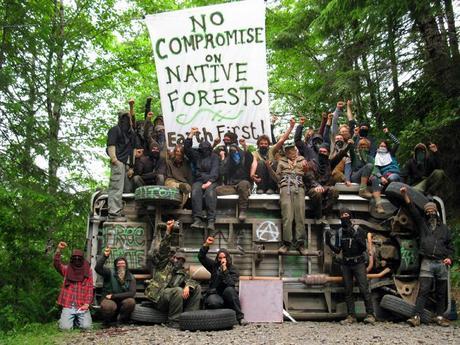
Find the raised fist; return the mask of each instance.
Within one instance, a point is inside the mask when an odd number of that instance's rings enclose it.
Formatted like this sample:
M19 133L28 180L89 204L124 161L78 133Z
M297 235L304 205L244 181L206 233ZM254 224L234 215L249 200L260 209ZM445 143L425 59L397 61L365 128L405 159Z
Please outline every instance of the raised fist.
M215 147L217 145L221 142L221 138L219 137L218 137L216 138L215 138L213 142Z
M209 246L213 244L214 240L214 237L209 236L206 240L207 241L203 244L206 246Z
M68 246L66 242L60 241L57 247L60 251L61 250L64 249Z
M347 106L351 107L352 105L352 100L347 100Z
M383 127L383 131L385 134L389 132L389 130L386 126L384 129Z
M429 146L429 150L434 153L438 151L437 145L433 143L432 142Z
M351 139L350 138L347 142L348 145L354 145L354 141Z
M193 136L194 135L200 130L196 127L192 127L190 132Z
M329 120L332 120L333 116L333 113L329 113L327 116L328 121Z
M173 229L175 220L171 219L166 222L166 231L167 233L171 233Z
M240 140L239 138L239 144L244 147L246 147L246 143L245 139L241 138Z
M135 102L133 98L132 98L127 102L131 105L135 103Z

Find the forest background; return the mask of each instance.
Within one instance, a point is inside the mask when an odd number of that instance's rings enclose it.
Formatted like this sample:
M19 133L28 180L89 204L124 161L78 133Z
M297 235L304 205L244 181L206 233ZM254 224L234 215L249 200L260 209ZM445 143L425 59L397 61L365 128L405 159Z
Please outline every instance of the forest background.
M104 152L107 130L116 123L116 111L127 107L127 100L133 96L138 117L143 118L143 106L147 96L153 96L153 109L156 114L161 112L152 49L142 16L154 13L226 2L222 1L188 0L179 1L167 0L0 0L0 268L0 331L13 333L30 324L49 322L57 317L56 299L62 278L52 269L52 255L57 241L64 240L72 247L84 247L90 197L94 190L107 187L108 160ZM285 121L292 116L304 115L312 126L319 126L322 112L334 107L338 100L352 99L357 121L366 120L371 123L374 137L383 137L382 128L387 127L402 141L397 157L402 164L411 156L413 147L419 142L437 143L449 181L442 193L448 209L448 223L453 231L458 255L460 251L460 180L457 175L460 165L460 59L457 24L460 9L450 0L280 0L267 2L266 21L270 100L272 112ZM103 161L106 173L98 176L91 167ZM453 270L454 284L460 285L458 260Z

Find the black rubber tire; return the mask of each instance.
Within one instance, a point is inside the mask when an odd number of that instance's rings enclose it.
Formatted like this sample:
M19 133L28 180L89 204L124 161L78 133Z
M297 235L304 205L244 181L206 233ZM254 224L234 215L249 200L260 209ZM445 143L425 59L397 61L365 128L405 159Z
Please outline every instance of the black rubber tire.
M151 185L147 186L143 186L139 187L135 190L135 201L151 204L164 205L179 205L182 201L182 195L179 189L170 187L155 185Z
M196 330L205 331L228 329L232 328L237 323L235 311L230 309L215 309L213 310L202 310L187 312L182 313L179 318L180 330L198 331Z
M406 184L399 182L393 182L389 184L384 193L386 195L387 199L397 207L404 205L403 197L402 197L400 192L400 188L404 186L407 187L408 193L411 200L419 209L423 211L425 204L429 201L427 197L422 193L414 189Z
M382 299L380 303L381 307L408 318L412 317L414 315L415 307L414 305L410 304L399 297L387 294ZM424 309L424 310L421 316L421 322L426 323L430 323L434 315L431 311Z
M168 315L157 310L151 307L140 305L142 304L136 304L135 308L131 315L131 320L140 323L153 324L157 324L166 323L168 319Z
M386 309L381 307L380 303L382 299L382 294L376 291L372 291L374 292L371 292L371 300L374 311L375 318L379 321L399 321L402 317L393 313Z

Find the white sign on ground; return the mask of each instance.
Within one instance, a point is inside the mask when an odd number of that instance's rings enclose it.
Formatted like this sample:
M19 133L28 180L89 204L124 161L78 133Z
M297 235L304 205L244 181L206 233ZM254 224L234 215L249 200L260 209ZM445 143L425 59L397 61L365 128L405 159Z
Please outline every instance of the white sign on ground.
M250 0L149 15L145 18L153 47L160 92L162 111L164 118L168 147L182 142L192 126L200 129L200 140L204 138L211 142L228 131L234 132L249 143L254 143L261 134L269 134L270 128L266 63L265 20L265 6L263 0Z

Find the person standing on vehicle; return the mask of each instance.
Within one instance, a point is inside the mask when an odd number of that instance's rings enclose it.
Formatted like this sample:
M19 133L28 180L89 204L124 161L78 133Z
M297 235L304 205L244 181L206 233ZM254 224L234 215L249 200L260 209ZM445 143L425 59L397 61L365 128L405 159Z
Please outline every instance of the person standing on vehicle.
M212 245L214 241L214 237L208 237L206 241L201 248L198 255L199 262L211 273L211 276L209 286L204 303L207 309L229 308L235 311L238 323L243 326L247 325L248 323L244 318L244 313L242 312L238 294L236 290L239 280L239 275L238 271L232 263L232 259L229 252L225 249L221 248L217 254L215 260L208 258L207 255L210 245Z
M92 274L89 262L84 259L83 251L75 249L72 253L69 264L66 265L61 262L61 251L67 247L66 242L59 242L54 258L54 268L65 278L57 302L62 308L61 316L59 322L59 328L62 330L70 330L76 327L83 329L90 329L92 325L92 318L89 310L89 306L93 301L93 281Z
M442 223L438 213L436 204L433 202L426 203L424 207L425 217L421 215L412 202L407 192L407 187L402 187L400 191L418 230L420 239L419 248L419 254L422 258L419 277L420 287L416 302L416 306L414 315L406 321L412 326L415 327L420 325L420 316L422 313L434 280L436 288L435 294L436 298L436 316L433 321L440 326L447 327L450 325L449 321L443 317L446 307L448 279L448 266L452 265L452 258L454 251L450 229L446 225Z
M96 273L103 277L103 298L100 305L104 324L108 325L113 322L119 322L123 323L129 321L131 314L133 312L136 303L134 297L136 293L136 280L128 268L128 263L125 257L119 257L114 260L114 269L103 267L110 254L111 248L107 247L101 257L97 262L95 268Z
M172 235L172 231L174 227L174 220L169 220L166 224L166 233L160 244L159 249L151 258L154 269L153 278L147 281L148 285L145 290L145 294L155 305L161 311L168 312L168 326L172 328L179 328L178 320L181 313L185 311L194 311L199 309L201 296L201 287L195 280L191 279L189 275L183 267L186 259L182 253L174 253L171 255L170 250Z
M111 170L110 179L108 190L108 220L118 222L124 222L127 220L122 213L123 206L122 199L123 192L130 192L132 185L128 175L133 158L135 146L135 135L131 125L130 115L128 111L123 111L119 113L118 124L109 130L107 140L107 152L110 158L111 162L110 166Z
M334 240L330 231L325 232L327 245L337 254L342 253L343 258L342 267L342 271L348 315L345 320L340 321L344 325L351 324L356 322L355 305L353 295L353 277L357 281L360 292L364 300L367 314L363 323L374 324L376 320L374 316L374 312L371 300L366 270L367 242L367 232L357 225L353 225L351 219L351 212L344 208L340 210L341 227L336 231Z

